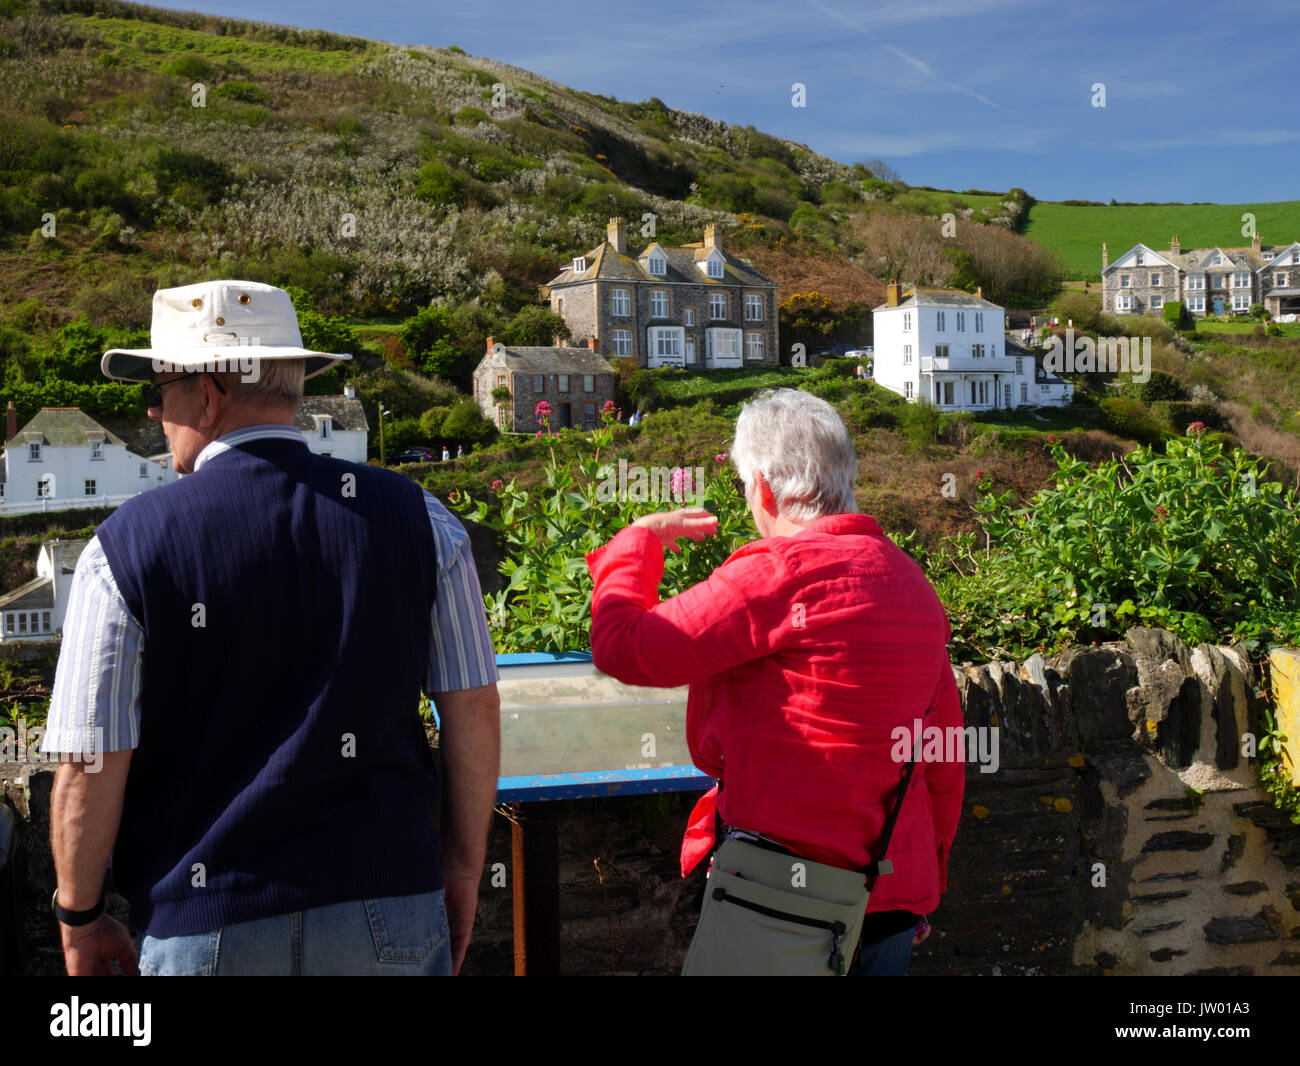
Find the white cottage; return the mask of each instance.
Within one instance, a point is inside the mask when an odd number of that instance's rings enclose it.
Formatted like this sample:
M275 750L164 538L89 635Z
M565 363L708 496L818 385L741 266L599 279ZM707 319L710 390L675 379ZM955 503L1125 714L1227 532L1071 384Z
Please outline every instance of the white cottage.
M888 284L886 303L873 310L874 338L874 381L911 401L924 400L941 409L975 411L1067 404L1072 396L1072 384L1045 371L1034 354L1005 337L1005 309L981 297L953 289L915 287L900 296L898 283Z
M20 430L15 429L17 416L11 407L8 412L9 431L3 456L3 502L7 510L36 510L45 507L117 504L132 496L176 479L171 469L129 451L124 441L75 407L45 407Z
M368 448L368 422L360 400L356 397L355 386L346 385L342 397L305 396L300 399L295 414L295 426L304 434L310 451L361 464L366 464Z
M72 580L78 559L88 540L55 540L42 543L37 562L37 578L0 597L0 644L53 638L60 634L67 609Z

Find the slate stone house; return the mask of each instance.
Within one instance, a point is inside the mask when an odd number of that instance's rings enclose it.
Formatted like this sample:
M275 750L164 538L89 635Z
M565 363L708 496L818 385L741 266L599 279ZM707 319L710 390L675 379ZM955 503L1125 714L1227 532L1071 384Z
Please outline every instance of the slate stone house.
M612 366L596 352L594 339L585 347L505 347L488 336L485 356L473 373L473 395L483 413L503 432L535 433L539 428L535 413L538 402L546 399L552 410L550 426L553 430L566 427L591 428L601 424L601 412L605 402L614 400L616 372ZM496 403L491 393L500 386L510 388L510 403Z
M1295 321L1300 311L1300 242L1265 247L1257 234L1249 247L1213 247L1183 251L1175 234L1168 250L1156 251L1140 243L1110 264L1105 243L1102 247L1102 281L1103 309L1114 314L1162 314L1165 303L1180 300L1191 315L1243 313L1258 302L1280 321Z
M639 367L671 366L705 368L778 365L780 356L777 315L777 284L757 270L750 261L725 251L713 224L705 226L703 242L674 246L653 241L637 251L629 245L624 221L617 216L609 221L606 240L589 252L575 257L568 268L541 290L552 310L566 321L574 338L594 338L597 350L605 356L635 359Z

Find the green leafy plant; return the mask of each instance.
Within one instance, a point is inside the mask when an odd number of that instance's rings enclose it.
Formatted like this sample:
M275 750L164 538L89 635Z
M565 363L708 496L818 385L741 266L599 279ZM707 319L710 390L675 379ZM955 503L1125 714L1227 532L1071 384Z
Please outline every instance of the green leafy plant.
M585 650L590 647L591 578L584 557L644 513L687 505L676 501L637 501L608 490L618 467L600 454L612 444L613 405L606 403L602 427L591 432L577 458L559 464L550 445L549 425L533 446L551 452L545 464L545 483L532 492L496 481L492 499L475 500L465 493L453 492L451 507L498 533L507 549L501 572L509 579L506 589L484 599L498 652ZM682 540L680 553L666 552L661 596L670 597L704 579L752 534L747 507L720 455L705 472L702 486L691 484L683 493L718 516L718 534L698 542Z
M1288 767L1290 756L1285 746L1289 739L1280 731L1268 707L1263 710L1265 729L1258 748L1260 758L1256 765L1257 775L1262 787L1271 795L1274 805L1288 815L1292 823L1300 826L1300 790L1293 785Z

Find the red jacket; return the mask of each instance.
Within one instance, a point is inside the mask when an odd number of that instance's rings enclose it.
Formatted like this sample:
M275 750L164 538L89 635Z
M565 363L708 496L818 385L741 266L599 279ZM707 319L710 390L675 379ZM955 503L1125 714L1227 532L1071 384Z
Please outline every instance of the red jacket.
M962 726L960 702L946 647L950 632L947 616L923 572L867 515L845 514L821 518L796 536L764 538L741 547L705 581L661 603L656 589L664 571L659 539L646 529L629 527L586 558L594 580L592 642L595 666L625 683L667 687L690 683L686 730L694 764L721 782L717 807L725 823L763 833L804 857L843 868L860 868L873 858L905 767L892 756L903 750L895 727L906 727L911 747L914 719L945 729ZM964 782L963 762L919 762L888 850L895 873L879 878L868 911L903 909L923 914L934 910L946 885L946 862L959 818Z

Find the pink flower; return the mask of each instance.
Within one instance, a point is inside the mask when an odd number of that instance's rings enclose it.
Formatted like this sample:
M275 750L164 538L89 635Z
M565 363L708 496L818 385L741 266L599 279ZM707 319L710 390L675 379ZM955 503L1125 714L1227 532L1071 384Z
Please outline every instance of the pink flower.
M614 411L615 406L612 400L608 400L604 402L602 409L604 411Z
M727 453L722 453L715 455L715 462L722 463L726 461L727 457Z
M1154 522L1159 522L1168 516L1168 509L1162 504L1156 506L1155 513Z
M976 478L982 478L984 473L982 470L978 470L974 473Z
M1053 434L1049 434L1046 439L1048 443L1055 443L1058 438Z
M1204 422L1196 421L1189 424L1187 428L1187 435L1197 435L1205 431L1207 427Z
M673 496L679 498L689 494L693 491L693 481L690 471L680 467L673 470L670 479L670 491Z
M503 482L499 479L497 479L492 482L491 487L493 491L500 491L503 487Z
M543 431L539 430L536 434L536 438L540 439L541 438L545 435Z
M550 415L552 410L549 404L546 400L542 400L537 403L535 410L535 415L540 416Z
M458 500L459 494L458 490L453 490L448 496L449 501L455 502Z

